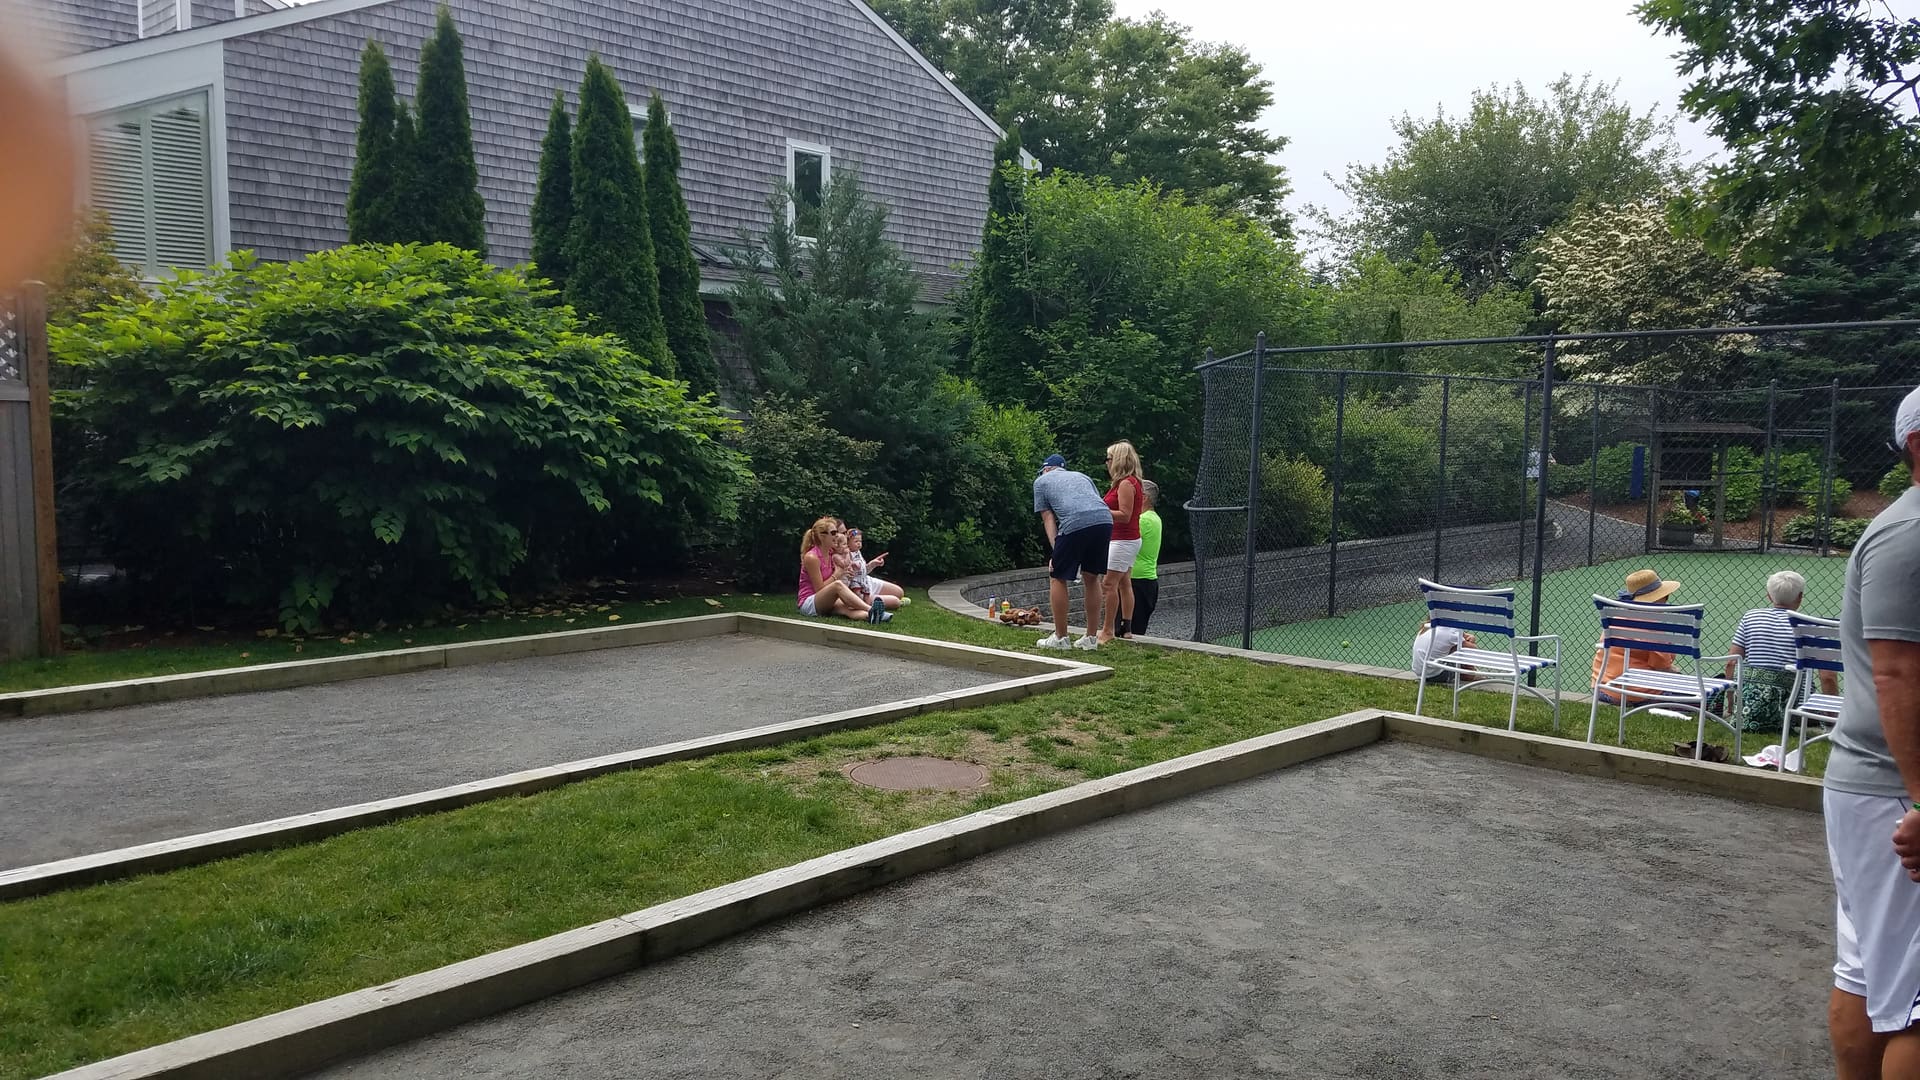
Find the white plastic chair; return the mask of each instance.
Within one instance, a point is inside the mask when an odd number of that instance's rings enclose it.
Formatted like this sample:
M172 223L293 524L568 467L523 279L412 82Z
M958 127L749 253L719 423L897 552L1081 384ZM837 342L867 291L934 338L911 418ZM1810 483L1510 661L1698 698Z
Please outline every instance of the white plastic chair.
M1453 673L1452 702L1454 719L1458 718L1458 699L1462 690L1472 686L1511 686L1509 731L1516 726L1518 696L1523 692L1551 705L1554 729L1558 731L1560 642L1558 635L1519 636L1514 633L1514 589L1481 589L1444 585L1423 578L1418 580L1432 625L1485 635L1505 636L1507 649L1463 648L1442 656L1428 656L1419 671L1415 715L1421 712L1428 672L1433 668ZM1556 687L1551 695L1525 683L1528 674L1553 668ZM1521 643L1552 643L1552 657L1527 655L1519 650Z
M1628 654L1620 675L1593 688L1587 742L1592 743L1602 689L1616 697L1620 708L1618 742L1623 744L1626 716L1658 707L1675 707L1696 713L1699 721L1695 741L1695 759L1700 760L1704 747L1705 725L1709 716L1734 733L1736 758L1740 751L1740 724L1734 711L1731 719L1711 714L1708 707L1714 694L1725 692L1723 709L1737 705L1741 686L1738 669L1734 679L1707 677L1702 673L1702 664L1727 662L1732 656L1702 657L1700 644L1704 614L1703 605L1675 606L1629 602L1593 595L1601 624L1602 672L1607 667L1607 654L1618 648ZM1692 672L1662 671L1632 667L1633 651L1661 653L1692 661Z
M1844 697L1817 692L1820 674L1829 672L1839 675L1843 670L1838 621L1792 612L1788 617L1796 638L1796 672L1783 722L1780 770L1786 771L1789 758L1790 736L1797 719L1799 726L1799 745L1796 752L1803 768L1806 749L1810 743L1830 739L1832 726L1839 718ZM1825 729L1810 739L1808 734L1809 722Z

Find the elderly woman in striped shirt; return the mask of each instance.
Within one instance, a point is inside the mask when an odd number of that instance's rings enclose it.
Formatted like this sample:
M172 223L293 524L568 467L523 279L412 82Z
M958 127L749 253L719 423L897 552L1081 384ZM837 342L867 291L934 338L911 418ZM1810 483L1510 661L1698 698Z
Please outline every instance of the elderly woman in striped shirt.
M1745 666L1740 706L1740 712L1745 731L1779 731L1794 681L1797 653L1795 637L1788 614L1799 609L1804 598L1805 580L1794 571L1781 571L1771 575L1765 586L1770 607L1751 610L1742 617L1734 635L1724 676L1732 679L1736 662ZM1837 679L1833 672L1821 672L1821 692L1837 695Z

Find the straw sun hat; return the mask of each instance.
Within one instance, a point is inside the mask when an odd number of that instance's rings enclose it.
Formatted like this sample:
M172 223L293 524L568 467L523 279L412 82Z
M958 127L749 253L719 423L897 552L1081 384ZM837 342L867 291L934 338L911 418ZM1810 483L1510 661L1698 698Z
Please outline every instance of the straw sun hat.
M1662 580L1659 574L1650 569L1642 569L1628 574L1625 579L1624 598L1638 603L1657 603L1666 600L1680 587L1681 582Z

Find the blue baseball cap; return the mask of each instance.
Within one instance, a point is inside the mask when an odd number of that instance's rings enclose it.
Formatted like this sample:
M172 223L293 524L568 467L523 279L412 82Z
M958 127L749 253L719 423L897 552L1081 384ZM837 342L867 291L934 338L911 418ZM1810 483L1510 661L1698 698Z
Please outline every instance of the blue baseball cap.
M1041 472L1043 473L1050 468L1064 468L1066 464L1064 457L1057 453L1048 456L1044 461Z

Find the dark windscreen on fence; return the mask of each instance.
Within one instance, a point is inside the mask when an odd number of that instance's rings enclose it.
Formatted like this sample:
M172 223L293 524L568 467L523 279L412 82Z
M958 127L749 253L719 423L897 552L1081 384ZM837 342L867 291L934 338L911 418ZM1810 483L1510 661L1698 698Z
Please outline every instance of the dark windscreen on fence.
M1568 689L1582 689L1597 627L1592 595L1617 596L1627 573L1647 567L1683 584L1675 602L1705 604L1712 651L1723 652L1742 612L1767 605L1765 582L1776 571L1793 570L1806 578L1805 611L1837 616L1848 546L1907 481L1888 442L1893 408L1920 378L1920 325L1884 323L1827 327L1284 350L1264 348L1204 365L1205 443L1190 512L1195 550L1194 639L1359 664L1406 668L1423 617L1418 578L1471 587L1515 587L1523 631L1533 627L1538 580L1537 632L1562 634Z

